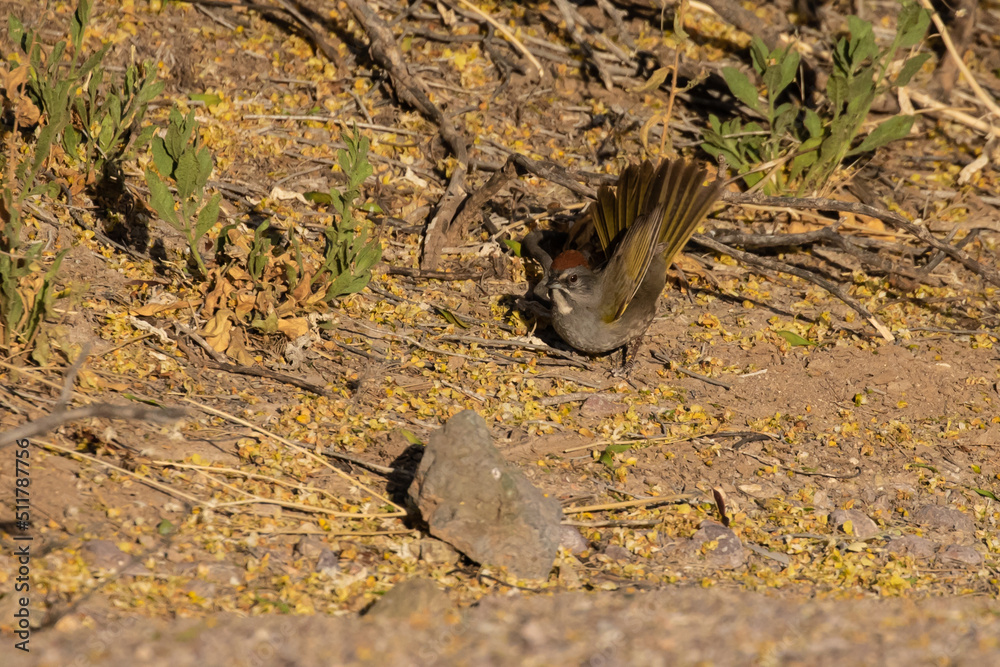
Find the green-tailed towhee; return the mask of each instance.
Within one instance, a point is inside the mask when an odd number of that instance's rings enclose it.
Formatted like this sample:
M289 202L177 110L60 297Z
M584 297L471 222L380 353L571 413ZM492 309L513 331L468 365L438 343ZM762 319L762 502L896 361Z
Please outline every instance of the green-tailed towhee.
M664 161L655 169L649 161L627 167L621 175L615 190L602 185L591 209L592 222L606 259L602 266L592 268L584 255L577 250L564 250L549 263L547 255L541 260L546 274L545 286L553 305L551 316L553 326L562 339L579 351L590 354L605 353L624 346L642 336L655 317L658 299L665 284L667 269L701 222L721 192L719 180L705 186L705 171L682 160Z

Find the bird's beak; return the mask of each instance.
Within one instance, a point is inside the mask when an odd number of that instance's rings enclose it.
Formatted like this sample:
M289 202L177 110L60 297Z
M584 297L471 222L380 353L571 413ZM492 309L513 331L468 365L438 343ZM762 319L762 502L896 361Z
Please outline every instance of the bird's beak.
M540 299L547 302L551 301L551 291L555 283L551 274L547 274L544 278L537 283L533 291L535 296Z

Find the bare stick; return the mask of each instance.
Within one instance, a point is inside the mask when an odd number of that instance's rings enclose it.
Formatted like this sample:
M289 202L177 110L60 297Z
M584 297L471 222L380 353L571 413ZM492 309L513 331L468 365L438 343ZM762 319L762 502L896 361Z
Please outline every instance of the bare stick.
M67 407L72 396L75 379L89 355L92 344L88 342L83 348L67 371L64 380L64 384L59 397L54 406L52 412L54 413L64 411Z
M987 135L1000 136L1000 128L982 120L944 104L924 93L910 88L905 87L900 89L900 93L910 98L924 108L927 113L937 116L942 116L963 124Z
M462 209L454 219L454 228L464 236L469 222L475 215L479 214L483 206L493 197L510 181L517 177L514 160L508 158L504 166L493 174L487 182L477 191L466 199Z
M499 32L516 48L523 53L536 69L540 79L545 79L545 71L540 62L508 28L501 24L467 0L459 0L457 1L475 14L491 25Z
M89 418L100 418L139 421L166 422L182 418L187 412L181 408L160 408L149 406L124 404L124 405L100 403L69 410L54 412L31 422L0 434L0 450L20 439L30 438L50 431L64 424Z
M864 204L819 198L791 198L756 195L750 196L727 192L723 192L722 199L725 203L799 209L829 210L855 213L876 218L908 233L931 246L943 252L976 274L981 276L994 285L1000 287L1000 272L977 261L966 253L955 247L938 239L927 230L888 211Z
M424 116L437 124L443 141L449 146L457 161L447 188L439 204L437 212L425 231L423 254L421 260L422 268L436 269L456 212L465 197L464 184L469 162L468 151L469 140L454 125L451 120L432 102L423 82L409 71L390 28L365 0L344 0L358 22L364 29L369 39L369 52L373 60L389 73L395 91L400 100L416 109Z
M940 16L934 9L929 0L919 0L920 5L930 13L931 18L938 30L941 38L951 58L977 97L995 117L1000 117L1000 108L988 93L979 85L974 76L965 64L961 56L958 52L943 21Z
M737 250L703 235L696 234L691 238L697 243L721 253L729 255L741 262L751 265L796 276L813 283L821 287L840 299L857 312L874 327L885 340L893 343L895 339L891 332L859 301L849 295L837 285L810 272L788 264L768 259L749 253Z

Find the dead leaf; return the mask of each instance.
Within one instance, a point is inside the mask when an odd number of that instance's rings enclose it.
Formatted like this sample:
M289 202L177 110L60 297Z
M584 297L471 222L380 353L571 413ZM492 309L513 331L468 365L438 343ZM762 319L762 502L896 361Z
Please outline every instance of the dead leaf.
M666 80L671 68L667 67L661 67L653 72L645 83L644 83L628 91L632 93L648 93L657 90Z
M173 302L163 303L151 303L132 309L130 314L140 317L150 317L165 313L196 306L198 302L193 302L189 300L178 300Z
M282 201L291 200L297 200L304 204L308 204L308 203L304 196L299 192L288 190L276 186L272 188L269 194L269 198Z
M226 350L226 355L236 361L240 364L246 366L253 365L255 360L251 354L247 351L244 332L239 328L233 328L230 333L230 343Z
M233 324L231 320L232 311L225 309L220 309L206 324L202 332L202 334L207 342L211 345L213 349L221 353L225 353L228 349L231 343L232 331Z
M309 332L309 322L307 318L301 317L295 317L280 319L277 324L278 330L288 338L294 340L301 336Z

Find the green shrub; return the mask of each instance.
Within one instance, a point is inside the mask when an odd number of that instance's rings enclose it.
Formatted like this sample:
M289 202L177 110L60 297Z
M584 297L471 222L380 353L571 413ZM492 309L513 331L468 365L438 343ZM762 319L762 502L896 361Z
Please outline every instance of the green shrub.
M789 47L770 51L758 37L753 38L750 51L753 68L764 85L766 102L762 102L757 88L743 72L731 67L723 68L723 75L734 97L766 118L766 127L754 121L744 123L738 118L723 123L714 115L710 116L710 128L704 132L703 149L717 159L722 158L743 177L748 186L753 186L771 171L776 177L763 188L769 193L797 190L799 195L820 189L846 158L870 151L906 136L912 127L914 116L900 115L884 121L858 141L874 100L894 85L905 86L930 55L920 54L906 59L894 81L889 80L888 71L898 52L913 47L923 39L929 24L929 13L908 1L902 5L897 22L897 31L891 44L883 50L879 49L870 23L853 16L848 17L849 36L839 39L833 53L833 69L826 86L826 102L819 113L794 102L778 103L783 93L795 79L800 61L798 54Z

